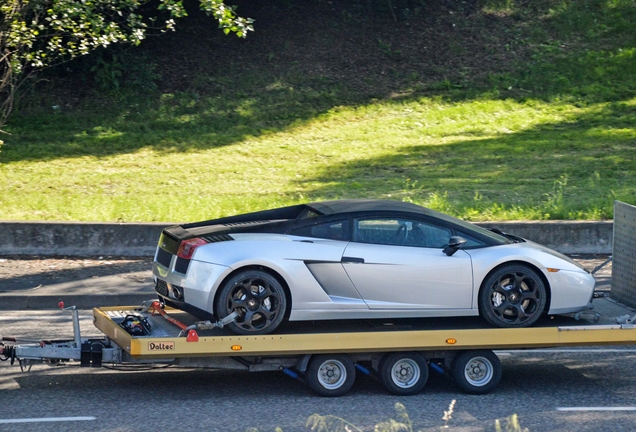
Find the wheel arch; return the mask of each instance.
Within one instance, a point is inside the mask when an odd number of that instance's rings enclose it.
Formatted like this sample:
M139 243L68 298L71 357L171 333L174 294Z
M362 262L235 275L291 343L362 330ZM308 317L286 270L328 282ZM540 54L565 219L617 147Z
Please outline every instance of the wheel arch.
M285 322L289 318L292 308L292 297L289 285L283 276L278 272L269 267L261 265L247 265L236 269L226 275L218 286L219 287L216 291L212 303L212 311L215 317L218 316L216 308L217 301L221 293L221 289L230 278L241 272L253 270L259 270L267 273L276 279L281 285L285 293L287 305L284 317Z
M482 280L479 289L477 298L481 297L481 294L485 287L485 283L494 272L505 266L512 265L518 265L525 266L531 269L538 274L546 289L546 303L543 312L544 314L550 310L551 298L551 286L547 278L543 272L540 268L533 264L526 261L515 260L513 261L508 261L501 263L490 270L485 276ZM481 316L481 309L479 312Z

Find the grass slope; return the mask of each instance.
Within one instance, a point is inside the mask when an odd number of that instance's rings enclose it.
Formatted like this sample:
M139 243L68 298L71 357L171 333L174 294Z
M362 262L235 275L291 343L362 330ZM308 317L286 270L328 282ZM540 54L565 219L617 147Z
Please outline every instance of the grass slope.
M497 219L611 219L613 199L636 203L636 3L632 0L583 1L483 2L477 11L443 8L397 8L395 22L390 11L358 9L358 2L258 2L245 0L239 11L257 19L256 32L243 41L219 35L205 18L193 12L176 33L148 41L138 49L96 55L55 74L25 101L8 126L11 134L0 151L0 219L27 220L175 221L194 220L311 200L338 198L377 197L411 201L472 220Z

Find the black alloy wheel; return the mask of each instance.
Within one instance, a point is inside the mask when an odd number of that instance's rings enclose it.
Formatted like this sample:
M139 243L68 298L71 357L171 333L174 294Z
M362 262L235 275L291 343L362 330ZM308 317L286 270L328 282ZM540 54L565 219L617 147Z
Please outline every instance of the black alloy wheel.
M237 273L223 284L215 303L215 310L218 318L221 319L236 311L238 315L237 319L227 326L235 333L247 335L272 333L281 323L286 313L287 302L284 288L278 280L271 274L260 270L248 270Z
M532 325L539 319L545 308L547 299L547 291L542 279L534 270L525 265L512 264L500 267L487 277L481 289L479 296L479 310L482 316L490 323L498 327L526 327Z

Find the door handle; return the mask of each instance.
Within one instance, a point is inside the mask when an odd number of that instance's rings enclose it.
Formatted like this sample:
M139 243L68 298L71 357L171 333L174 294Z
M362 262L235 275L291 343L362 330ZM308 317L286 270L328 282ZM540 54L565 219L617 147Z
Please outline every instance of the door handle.
M363 258L355 257L347 257L343 256L341 260L342 263L363 263L365 262Z

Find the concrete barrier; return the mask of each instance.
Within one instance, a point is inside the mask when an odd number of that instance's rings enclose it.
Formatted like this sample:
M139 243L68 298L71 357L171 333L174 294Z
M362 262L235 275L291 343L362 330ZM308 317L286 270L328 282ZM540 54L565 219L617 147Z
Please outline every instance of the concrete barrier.
M549 247L557 251L567 254L611 254L613 241L613 221L508 221L504 222L486 222L477 224L486 228L497 228L503 231Z
M0 222L0 255L84 256L153 256L162 229L170 224L163 223L78 223L56 222Z
M56 222L0 222L0 255L82 256L153 256L162 229L171 224L163 223L78 223ZM547 246L563 253L596 254L612 254L613 221L511 221L509 222L485 222L477 224L487 228L497 228L501 230Z

